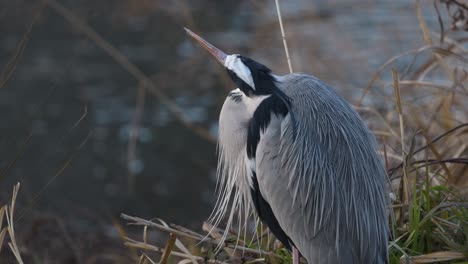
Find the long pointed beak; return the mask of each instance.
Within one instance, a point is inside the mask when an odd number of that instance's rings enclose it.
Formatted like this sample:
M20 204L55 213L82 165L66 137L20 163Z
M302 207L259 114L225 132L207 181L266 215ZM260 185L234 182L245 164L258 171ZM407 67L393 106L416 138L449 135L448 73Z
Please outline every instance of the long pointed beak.
M220 63L224 65L225 60L227 56L224 52L215 47L211 44L190 30L184 27L185 31L201 45L211 53Z

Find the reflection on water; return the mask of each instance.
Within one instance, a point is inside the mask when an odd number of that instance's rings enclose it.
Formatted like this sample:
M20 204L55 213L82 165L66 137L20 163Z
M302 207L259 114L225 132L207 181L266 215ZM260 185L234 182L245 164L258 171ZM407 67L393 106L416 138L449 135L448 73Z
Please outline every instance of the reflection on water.
M19 152L31 130L32 136L23 154L6 176L1 186L4 193L17 181L21 181L29 203L72 156L72 163L46 188L35 208L55 211L71 216L84 209L104 215L124 212L145 217L156 217L196 226L207 217L213 204L216 158L214 144L201 138L181 124L161 101L147 92L144 97L144 106L135 131L138 81L94 43L50 8L45 8L34 26L23 54L10 81L0 91L0 168L6 168ZM182 26L188 26L227 52L245 54L265 63L278 73L286 73L287 69L273 1L198 1L187 3L183 1L130 1L81 2L64 1L65 5L85 21L154 81L156 87L183 111L189 122L205 127L215 138L218 113L227 91L234 88L216 62L191 42L182 30ZM334 85L349 99L357 98L374 70L392 55L422 45L422 39L412 5L406 1L290 1L282 6L295 71L311 72ZM31 19L35 7L20 1L5 1L0 4L0 29L3 35L0 44L0 61L3 68L14 53ZM135 138L134 153L128 154L132 134ZM424 10L427 17L434 16L430 7ZM430 26L437 25L434 17L428 20ZM128 187L134 180L134 188Z

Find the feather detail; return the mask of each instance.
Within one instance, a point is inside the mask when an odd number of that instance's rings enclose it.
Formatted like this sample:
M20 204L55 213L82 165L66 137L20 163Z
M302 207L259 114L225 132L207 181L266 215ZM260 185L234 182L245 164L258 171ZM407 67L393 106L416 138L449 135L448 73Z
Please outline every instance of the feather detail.
M217 250L221 249L224 241L234 225L238 225L238 234L247 233L247 224L250 219L256 221L251 192L253 185L252 179L256 164L255 157L248 157L246 152L247 146L247 138L248 124L254 112L263 101L269 97L265 95L248 98L241 89L237 89L230 92L223 105L220 116L220 126L218 145L218 165L217 170L216 203L208 221L214 228L219 226L222 221L226 221L225 231L218 245Z
M266 163L256 165L260 185L262 170L278 171L287 175L287 189L292 200L292 204L301 211L293 218L300 218L302 228L298 228L298 220L292 222L289 217L278 220L307 259L307 251L314 251L304 247L306 242L298 243L305 236L309 244L320 237L333 245L334 254L352 255L356 263L376 263L378 259L384 258L387 254L388 225L386 211L387 200L384 187L386 176L382 162L376 152L376 142L356 112L331 87L312 76L301 74L290 74L278 80L278 87L292 100L291 111L297 119L294 123L288 115L281 125L280 146L277 151L281 154L280 168L268 169ZM270 202L274 211L281 210L273 206L282 197ZM263 151L274 151L274 149L259 147ZM297 134L293 133L293 125L297 126ZM349 245L342 245L343 241L348 241ZM327 252L320 248L319 252ZM262 177L273 177L266 175Z

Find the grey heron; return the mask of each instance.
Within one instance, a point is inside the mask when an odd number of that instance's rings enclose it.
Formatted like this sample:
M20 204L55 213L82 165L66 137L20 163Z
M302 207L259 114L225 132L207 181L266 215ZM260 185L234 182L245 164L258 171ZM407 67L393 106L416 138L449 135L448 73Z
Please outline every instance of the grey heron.
M387 196L385 192L386 173L381 159L376 152L376 140L359 116L345 100L331 87L314 76L298 73L282 76L274 75L268 67L247 57L235 54L229 56L186 28L187 33L206 49L223 65L238 88L229 93L222 107L219 119L219 131L218 198L211 218L215 226L227 215L227 231L236 219L245 223L254 211L285 247L293 251L294 262L298 263L299 252L309 263L342 263L351 264L388 262L387 242L388 238Z

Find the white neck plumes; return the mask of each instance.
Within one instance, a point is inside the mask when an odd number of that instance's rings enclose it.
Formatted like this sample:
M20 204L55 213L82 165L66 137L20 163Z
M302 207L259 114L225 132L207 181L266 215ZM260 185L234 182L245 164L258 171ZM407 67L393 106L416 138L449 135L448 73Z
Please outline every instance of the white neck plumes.
M219 155L217 177L217 202L209 221L214 227L218 226L223 220L226 220L226 230L220 242L220 246L233 226L237 226L239 230L238 234L246 233L249 218L255 215L251 196L252 178L251 171L253 164L248 158L246 153L247 135L247 125L257 107L267 96L263 96L247 97L239 88L232 91L224 103L220 114L219 125L219 138L218 149Z
M224 65L226 68L232 71L241 79L250 86L254 90L255 90L255 86L250 69L243 63L238 54L234 54L232 55L228 55L225 60Z

